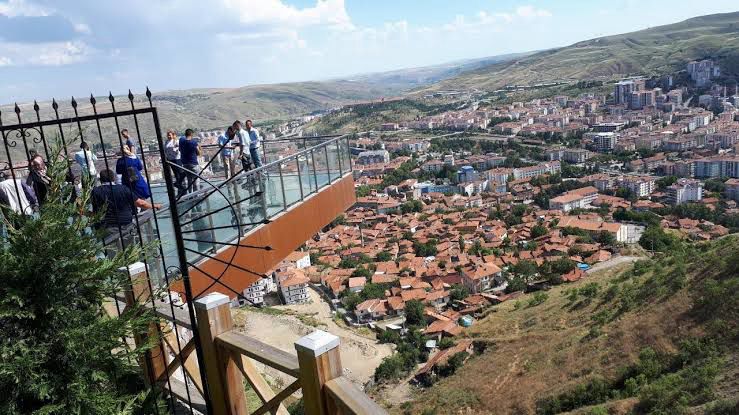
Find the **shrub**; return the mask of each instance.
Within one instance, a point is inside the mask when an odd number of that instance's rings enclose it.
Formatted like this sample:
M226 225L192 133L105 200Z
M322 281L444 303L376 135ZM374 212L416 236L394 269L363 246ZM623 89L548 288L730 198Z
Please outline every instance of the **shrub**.
M529 299L528 306L528 307L532 307L537 306L543 303L548 299L548 295L547 293L542 291L537 291L539 292L534 293L533 297Z

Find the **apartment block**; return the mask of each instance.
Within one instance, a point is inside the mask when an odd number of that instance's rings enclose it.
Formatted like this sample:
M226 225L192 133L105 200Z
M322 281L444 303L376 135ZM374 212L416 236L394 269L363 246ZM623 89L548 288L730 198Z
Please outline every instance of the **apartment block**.
M572 190L554 198L550 199L550 209L559 210L566 212L579 208L589 208L591 204L597 197L598 191L597 187L589 186L583 188Z
M672 185L668 187L666 192L668 204L678 205L689 202L693 202L702 200L703 188L703 183L698 180L688 179L682 178Z

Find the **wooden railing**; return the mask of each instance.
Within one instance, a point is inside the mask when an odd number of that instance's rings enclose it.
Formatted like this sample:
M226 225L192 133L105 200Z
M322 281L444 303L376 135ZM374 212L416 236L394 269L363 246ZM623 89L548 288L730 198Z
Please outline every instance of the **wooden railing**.
M343 374L339 350L340 341L337 336L321 331L313 332L295 342L296 355L289 353L235 331L231 315L229 297L219 293L213 293L196 301L195 307L204 357L205 370L208 380L213 415L248 415L244 379L249 383L261 401L261 406L250 414L258 415L267 413L285 415L289 414L282 401L301 389L306 415L362 415L386 414L385 410L352 384ZM254 360L297 379L276 394L261 374L257 371Z
M344 377L339 350L340 341L337 336L318 330L295 342L296 355L257 340L235 330L228 296L215 292L195 301L194 305L203 358L204 370L199 367L195 349L195 337L183 339L182 332L191 333L192 326L188 324L185 317L160 308L159 303L152 307L151 294L146 279L145 267L141 262L128 267L132 280L131 287L123 295L123 306L130 307L137 304L152 308L155 313L166 318L170 323L165 322L159 327L152 325L149 330L133 339L138 345L157 335L161 339L141 361L149 384L158 384L185 405L204 414L208 412L204 397L207 389L210 397L212 415L248 415L244 380L248 382L262 403L251 415L270 414L288 415L284 400L301 389L306 415L366 415L383 414L387 412ZM296 379L277 394L257 369L254 362L258 362ZM181 369L184 382L172 374ZM202 371L207 380L207 388L203 386ZM172 329L171 322L175 322L180 332Z

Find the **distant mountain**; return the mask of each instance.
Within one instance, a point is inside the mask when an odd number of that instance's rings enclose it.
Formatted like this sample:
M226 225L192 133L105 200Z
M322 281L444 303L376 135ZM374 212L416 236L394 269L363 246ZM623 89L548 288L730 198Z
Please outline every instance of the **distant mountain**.
M439 82L420 90L461 89L483 89L492 90L508 85L536 83L550 81L591 79L639 74L662 74L683 69L686 63L694 59L711 58L718 60L724 73L731 77L739 77L739 12L694 17L677 23L619 35L598 38L581 42L565 47L547 50L511 60L485 66Z

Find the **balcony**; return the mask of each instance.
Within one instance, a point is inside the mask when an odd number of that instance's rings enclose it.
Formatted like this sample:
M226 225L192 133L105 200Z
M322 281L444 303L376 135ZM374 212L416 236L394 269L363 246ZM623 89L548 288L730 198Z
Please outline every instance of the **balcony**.
M217 291L226 293L233 298L273 268L288 255L355 203L354 183L351 173L350 149L347 135L338 137L301 140L295 147L295 140L267 142L263 155L267 163L256 169L242 172L228 180L216 176L200 183L200 189L185 196L176 203L189 268L193 299ZM157 267L162 274L173 266L179 266L172 221L172 210L167 205L157 213L159 236L165 257ZM164 203L166 196L166 188L155 188L155 197ZM183 281L169 284L172 289L184 294ZM266 251L255 247L270 247Z

